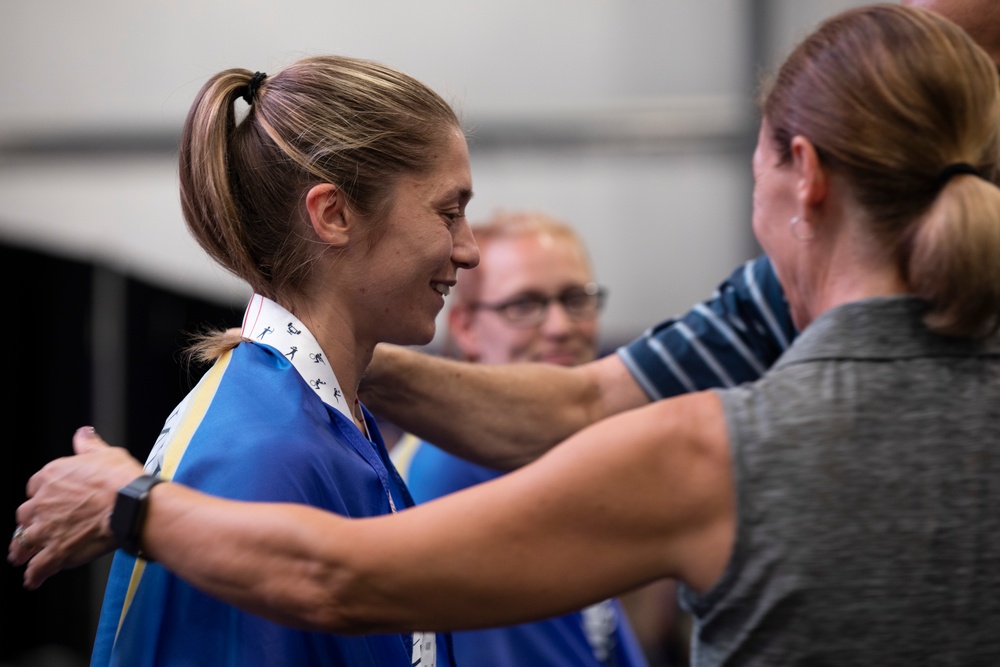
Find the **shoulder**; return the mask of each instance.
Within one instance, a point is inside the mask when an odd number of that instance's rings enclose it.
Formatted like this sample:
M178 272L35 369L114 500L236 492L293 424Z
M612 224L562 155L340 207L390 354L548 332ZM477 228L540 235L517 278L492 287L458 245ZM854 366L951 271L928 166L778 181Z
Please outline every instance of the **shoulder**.
M641 517L630 518L648 530L664 571L694 586L714 582L728 561L735 533L735 510L732 462L726 425L720 400L713 391L703 391L658 401L605 420L584 431L554 450L546 457L551 463L553 484L567 484L604 492L605 502L616 503L618 498L630 508L642 507Z
M694 588L705 587L715 583L728 562L735 538L736 522L733 458L723 405L716 391L709 390L684 395L657 402L639 410L623 435L645 442L637 458L657 476L661 493L657 510L665 527L673 533L673 551L676 555L679 577Z

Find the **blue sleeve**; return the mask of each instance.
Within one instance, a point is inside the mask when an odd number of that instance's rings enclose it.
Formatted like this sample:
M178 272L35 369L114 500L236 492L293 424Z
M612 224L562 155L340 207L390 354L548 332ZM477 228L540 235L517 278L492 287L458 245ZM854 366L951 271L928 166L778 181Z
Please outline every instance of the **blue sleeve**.
M618 355L651 400L716 387L730 387L758 379L788 347L796 333L783 291L769 259L762 255L738 268L721 284L710 299L697 305L683 316L663 322L646 331L641 337L617 350Z
M450 454L426 442L421 441L412 457L407 478L407 484L415 502L419 504L501 476L501 472L477 465Z

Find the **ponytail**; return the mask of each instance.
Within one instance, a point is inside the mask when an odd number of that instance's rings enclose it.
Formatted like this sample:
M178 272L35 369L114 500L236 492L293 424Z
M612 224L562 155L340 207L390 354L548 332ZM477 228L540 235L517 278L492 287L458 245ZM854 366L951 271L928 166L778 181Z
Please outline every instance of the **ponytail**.
M194 101L184 124L179 153L180 196L183 214L190 230L203 249L214 259L235 275L248 281L256 292L263 287L259 270L253 261L231 182L232 170L231 146L237 127L234 102L246 92L253 75L249 70L233 69L218 73L205 84Z
M934 331L949 335L981 338L993 335L1000 329L1000 186L968 172L953 177L945 183L926 215L915 226L904 272L913 291L931 305L926 317L926 324Z

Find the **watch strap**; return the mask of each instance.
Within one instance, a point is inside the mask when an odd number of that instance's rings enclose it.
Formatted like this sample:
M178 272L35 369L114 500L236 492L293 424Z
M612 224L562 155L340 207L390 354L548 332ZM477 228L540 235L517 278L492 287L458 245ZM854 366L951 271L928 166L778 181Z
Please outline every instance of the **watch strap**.
M111 529L115 542L116 547L136 557L142 556L140 548L140 540L147 509L149 491L157 484L166 481L156 476L144 474L119 490L117 496L114 508L110 518Z

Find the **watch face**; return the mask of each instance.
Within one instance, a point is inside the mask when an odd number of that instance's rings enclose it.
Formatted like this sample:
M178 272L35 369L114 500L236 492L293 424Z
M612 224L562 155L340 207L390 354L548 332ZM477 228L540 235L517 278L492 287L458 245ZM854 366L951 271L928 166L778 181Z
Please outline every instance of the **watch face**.
M139 556L139 543L149 489L164 480L148 475L143 475L128 485L119 490L110 520L112 533L117 547L134 556Z

